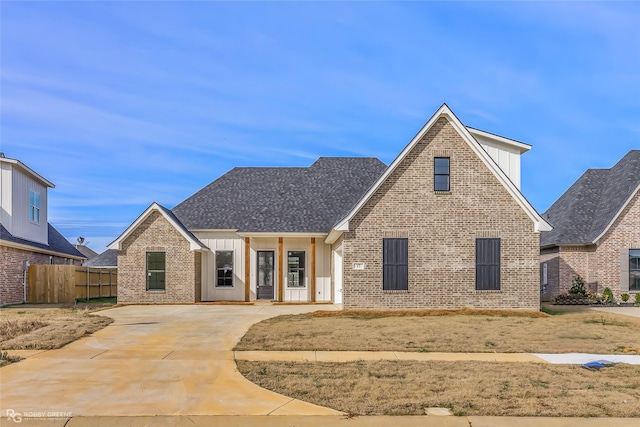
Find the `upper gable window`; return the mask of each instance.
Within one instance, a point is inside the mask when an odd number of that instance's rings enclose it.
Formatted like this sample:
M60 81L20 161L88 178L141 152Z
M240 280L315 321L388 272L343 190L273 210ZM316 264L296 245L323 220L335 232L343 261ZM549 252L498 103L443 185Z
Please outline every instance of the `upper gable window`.
M39 223L40 203L40 195L37 191L30 190L29 197L29 220L32 222Z
M434 191L450 191L450 157L434 157Z

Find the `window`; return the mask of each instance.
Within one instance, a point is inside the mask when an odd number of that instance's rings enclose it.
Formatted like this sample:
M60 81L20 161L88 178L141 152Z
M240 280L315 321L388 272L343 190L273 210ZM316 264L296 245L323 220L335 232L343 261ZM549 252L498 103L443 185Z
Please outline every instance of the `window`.
M233 251L216 251L216 286L221 287L233 287Z
M29 199L29 220L36 223L39 223L40 201L40 195L37 191L30 190Z
M450 157L434 157L434 191L450 191Z
M542 273L543 285L547 285L548 283L548 274L547 263L543 263L542 269Z
M478 238L476 241L476 290L500 290L500 239L496 238Z
M165 290L165 252L147 252L147 290Z
M305 287L305 277L304 273L305 267L305 251L288 251L288 280L287 287Z
M385 238L383 241L383 290L408 290L408 238Z
M629 250L629 291L640 291L640 249Z

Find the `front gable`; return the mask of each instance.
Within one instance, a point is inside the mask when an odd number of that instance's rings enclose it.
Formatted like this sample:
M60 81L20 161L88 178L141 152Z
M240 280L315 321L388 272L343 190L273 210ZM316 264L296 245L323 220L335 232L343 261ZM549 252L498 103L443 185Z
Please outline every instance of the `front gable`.
M408 169L405 164L412 162L425 149L425 145L432 145L431 149L442 151L432 153L438 157L450 157L455 152L464 148L468 153L473 153L474 163L478 162L484 165L483 170L493 175L493 183L498 182L502 188L500 192L506 192L533 224L535 232L552 230L550 226L535 210L505 173L482 147L469 131L445 104L435 113L405 148L368 192L343 220L337 224L327 240L330 243L339 237L340 233L351 230L349 223L387 181L392 179L394 173L402 164L404 169ZM398 193L408 195L416 192L433 191L433 180L433 169L430 175L425 173L423 185L419 189L408 187L404 189L399 189ZM476 165L463 174L473 183L474 177L468 175L480 169ZM452 172L457 167L459 172L463 172L465 167L464 162L457 165L451 164ZM405 198L401 198L397 201L411 207L410 201ZM433 164L421 163L417 168L428 167L433 168ZM434 137L443 132L440 139ZM481 194L487 191L475 192Z

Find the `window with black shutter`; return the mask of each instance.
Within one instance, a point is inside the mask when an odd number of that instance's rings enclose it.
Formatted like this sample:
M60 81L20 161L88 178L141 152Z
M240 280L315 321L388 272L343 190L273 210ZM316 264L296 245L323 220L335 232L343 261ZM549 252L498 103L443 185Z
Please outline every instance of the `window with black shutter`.
M408 290L408 238L385 238L383 241L383 290Z
M476 290L500 290L500 238L478 238L476 241Z

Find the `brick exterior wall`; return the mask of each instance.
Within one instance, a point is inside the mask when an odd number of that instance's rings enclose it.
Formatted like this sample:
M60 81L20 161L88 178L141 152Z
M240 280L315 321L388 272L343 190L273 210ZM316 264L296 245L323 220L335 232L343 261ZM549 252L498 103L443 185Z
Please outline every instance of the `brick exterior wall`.
M201 292L201 254L190 250L189 242L159 213L155 210L122 242L122 248L118 253L118 303L128 304L141 303L193 303L199 301ZM165 252L165 291L154 290L146 291L146 252Z
M27 261L31 264L51 264L51 255L9 247L0 245L0 306L4 305L17 304L23 303L24 296L23 271L24 262ZM53 264L67 264L67 258L55 256L53 256ZM80 261L75 261L74 265L80 265Z
M534 224L502 185L445 118L440 118L350 222L350 231L344 234L344 307L350 309L455 309L467 307L485 309L539 310L539 234L534 232ZM409 291L382 291L382 238L408 236L409 252ZM475 291L475 249L476 237L496 237L501 239L501 291ZM434 157L450 157L451 191L447 193L434 193L433 167ZM352 270L353 262L366 263L365 270Z
M586 282L590 291L601 294L605 287L609 287L617 300L620 300L620 295L625 292L633 294L638 291L622 291L620 286L621 278L621 252L631 249L640 249L640 192L637 192L621 214L597 244L581 247L569 247L563 246L554 248L555 254L551 254L549 249L541 250L541 266L546 262L549 268L550 263L556 263L558 272L554 278L553 284L548 285L548 291L543 295L543 300L551 300L560 294L567 293L571 286L573 278L579 274Z

